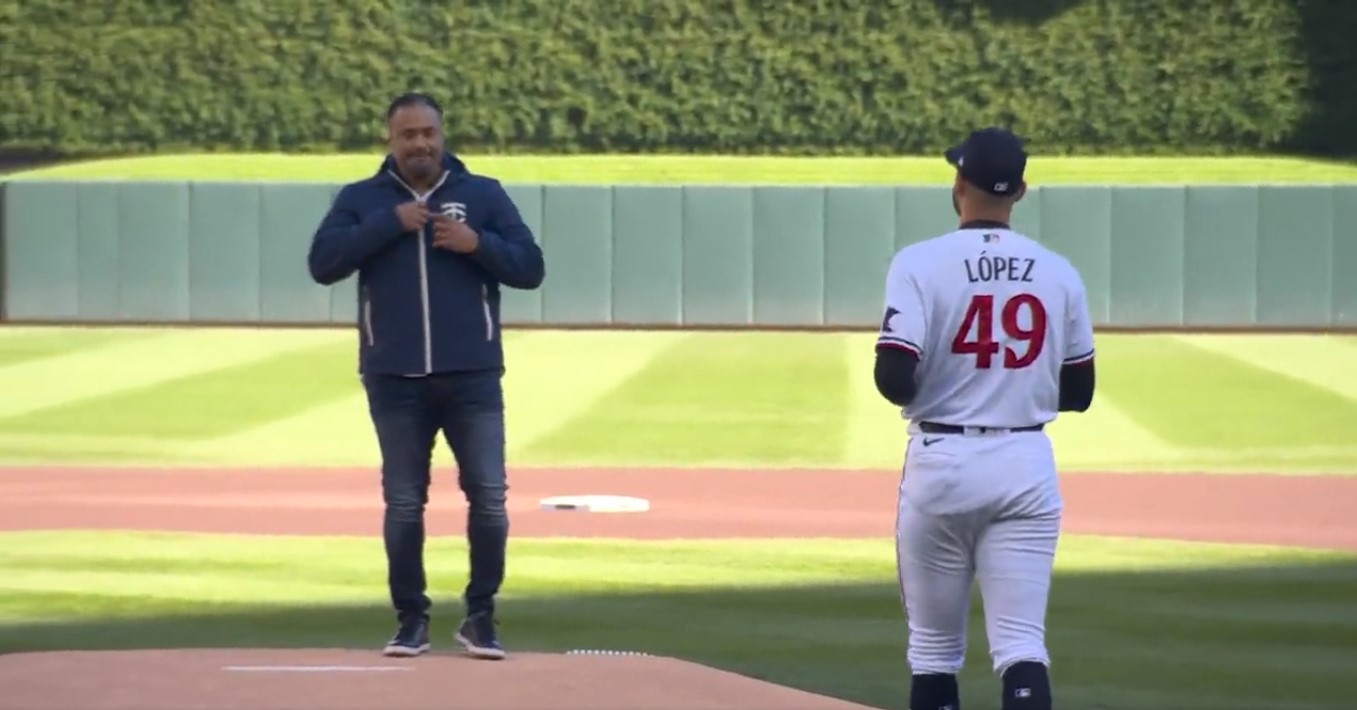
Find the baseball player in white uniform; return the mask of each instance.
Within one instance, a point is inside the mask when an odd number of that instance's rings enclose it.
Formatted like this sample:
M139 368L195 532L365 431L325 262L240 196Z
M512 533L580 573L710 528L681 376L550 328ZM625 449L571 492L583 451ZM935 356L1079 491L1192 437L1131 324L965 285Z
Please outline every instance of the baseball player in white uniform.
M972 584L979 580L993 670L1003 680L1002 710L1051 710L1052 700L1044 622L1063 505L1052 445L1043 427L1063 411L1087 411L1094 391L1094 340L1082 277L1068 260L1009 227L1012 207L1025 193L1026 154L1020 139L1003 129L978 130L945 155L957 170L952 199L960 220L959 229L900 249L890 264L885 290L885 314L876 345L875 383L882 396L901 408L910 432L899 493L896 544L901 589L909 630L907 657L912 674L910 710L960 710L956 675L963 667Z

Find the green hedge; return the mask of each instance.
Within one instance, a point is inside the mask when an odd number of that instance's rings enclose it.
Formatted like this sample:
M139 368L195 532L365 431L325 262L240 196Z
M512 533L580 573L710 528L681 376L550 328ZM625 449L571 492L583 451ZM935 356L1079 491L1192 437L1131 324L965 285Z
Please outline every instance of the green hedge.
M237 0L223 2L0 0L0 149L54 149L69 154L124 153L154 150L320 150L372 148L382 139L382 110L391 96L407 89L426 90L444 99L451 145L458 149L533 152L917 153L938 151L977 124L1004 123L1024 132L1037 152L1251 152L1283 149L1357 152L1357 68L1351 33L1357 4L1349 1L1014 0L486 0L440 3L429 0Z

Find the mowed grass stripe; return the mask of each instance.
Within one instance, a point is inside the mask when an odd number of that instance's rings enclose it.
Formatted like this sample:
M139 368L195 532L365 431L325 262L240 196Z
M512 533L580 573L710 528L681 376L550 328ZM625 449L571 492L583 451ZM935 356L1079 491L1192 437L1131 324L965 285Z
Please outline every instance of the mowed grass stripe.
M1270 565L1239 560L1235 567L1207 561L1199 571L1183 570L1167 574L1132 572L1089 574L1081 572L1058 579L1053 590L1050 635L1052 647L1081 649L1063 664L1064 675L1077 677L1079 685L1108 692L1125 685L1125 669L1132 668L1155 681L1131 692L1159 691L1160 702L1125 707L1187 707L1240 708L1329 707L1345 692L1342 680L1355 660L1353 640L1357 637L1357 615L1346 597L1357 591L1357 566L1351 557L1334 556L1327 559L1278 559ZM1294 679L1290 695L1242 693L1239 689L1257 686L1261 675ZM1097 624L1061 623L1061 619L1097 619ZM1182 693L1169 704L1163 696L1170 687ZM1108 608L1132 608L1135 614L1106 614ZM1186 560L1202 561L1195 550L1187 549Z
M531 330L505 332L506 373L504 380L509 455L513 465L557 463L551 460L537 460L518 454L538 437L586 410L599 398L647 364L656 355L685 336L677 332L642 333ZM255 427L242 429L222 438L205 441L192 447L195 456L213 456L223 462L236 464L269 463L291 465L376 465L380 458L361 382L345 373L343 380L334 383L346 396ZM452 457L441 436L434 449L435 463L452 463Z
M1127 466L1138 469L1156 462L1162 464L1173 461L1178 455L1178 451L1125 414L1110 397L1100 395L1087 413L1062 413L1048 429L1053 440L1061 470L1092 470L1117 469ZM901 418L898 409L884 400L876 390L873 373L875 334L856 333L844 336L852 402L852 412L844 464L856 467L898 470L902 464L907 436L907 422ZM1101 336L1109 348L1115 348L1117 336Z
M850 408L844 348L837 337L808 337L792 333L715 333L689 333L585 412L527 446L523 454L531 459L564 463L670 465L831 465L843 459Z
M139 340L155 336L133 331L109 329L83 329L77 330L55 329L25 329L21 331L6 333L0 340L0 372L5 367L20 363L32 361ZM0 327L0 334L8 329Z
M570 648L619 648L670 655L882 707L899 707L909 682L899 650L907 634L897 592L891 540L636 541L511 539L510 558L515 570L506 584L501 614L521 650L561 651ZM1348 601L1357 591L1357 560L1350 555L1269 548L1067 536L1062 541L1047 622L1062 701L1070 707L1130 710L1147 707L1247 710L1344 707L1350 696L1350 669L1357 663L1356 616ZM42 532L0 535L0 597L0 651L133 647L370 645L385 639L390 621L380 540L370 538L295 538L119 533ZM454 605L465 578L465 542L456 536L429 541L427 556L435 609ZM982 607L977 599L970 612L968 661L962 679L980 707L992 707L998 688L987 654ZM171 580L170 589L156 585L159 574ZM1109 614L1108 609L1135 609L1135 614Z
M713 335L770 343L768 335L778 336L776 348L761 346L762 357L796 361L808 343L837 339L842 370L829 370L845 381L843 415L826 431L801 446L802 465L898 470L906 423L879 397L871 380L870 334L827 334L558 332L538 342L548 331L515 331L506 334L509 442L514 463L600 465L669 464L781 466L786 459L759 461L761 450L788 451L784 444L768 441L786 435L771 424L745 442L732 437L717 442L719 451L702 445L709 429L669 429L658 440L682 439L689 454L670 462L662 449L638 459L637 452L588 442L585 452L572 452L568 438L545 448L534 444L540 436L554 436L578 417L591 415L597 399L633 382L666 347ZM1288 442L1286 447L1253 435L1254 428L1272 426L1258 421L1234 428L1225 446L1194 446L1166 440L1127 405L1145 394L1158 398L1159 408L1147 408L1153 418L1172 414L1184 405L1245 395L1205 384L1220 362L1236 362L1172 336L1105 334L1100 337L1100 391L1089 414L1064 414L1050 429L1063 470L1180 470L1357 473L1357 445L1347 439L1325 443ZM306 373L298 381L329 377L335 395L276 418L225 424L215 435L173 439L150 432L98 426L99 431L15 431L0 417L0 458L7 462L218 463L224 465L374 465L378 459L353 353L340 368ZM197 371L257 360L321 342L356 348L352 331L125 329L147 340L113 344L0 368L0 414L16 415L137 389L137 382L159 383L177 370ZM742 399L747 362L716 359L697 366L736 371L717 387L696 387L700 400L679 397L679 402L720 413ZM1145 373L1143 345L1165 338L1197 356L1176 374ZM803 373L782 388L770 387L767 402L788 412L802 411L794 393L824 386L818 375ZM153 406L195 414L200 404L157 398ZM618 441L653 424L622 421L611 434ZM1328 338L1338 350L1327 357L1340 362L1355 338ZM1243 365L1248 375L1274 379L1279 375L1265 368ZM0 328L4 338L24 338L36 331ZM1277 415L1270 401L1249 391L1270 418ZM1127 377L1118 355L1129 348L1132 371ZM84 336L102 332L49 329ZM1244 336L1246 343L1269 336ZM1349 380L1336 371L1332 381ZM277 399L277 391L257 395Z
M1173 461L1181 453L1150 429L1142 425L1120 407L1117 400L1105 388L1095 393L1093 404L1087 412L1061 412L1047 430L1052 439L1058 465L1062 471L1091 471L1137 469ZM1100 380L1106 367L1106 353L1115 353L1125 339L1151 336L1132 336L1116 334L1099 334L1097 341L1099 352L1098 370Z
M355 345L349 341L300 349L247 363L228 366L138 388L95 397L0 420L0 431L140 438L188 439L216 437L289 416L328 401L348 395L355 380Z
M874 376L876 333L854 333L841 336L848 376L849 402L849 417L843 462L848 467L900 471L903 465L906 444L908 440L907 421L902 418L899 408L884 399L876 388Z
M365 390L357 373L357 341L355 337L352 341L353 357L351 366L341 370L330 368L310 375L327 380L322 386L333 388L335 396L282 417L248 424L219 437L190 443L183 452L195 458L208 458L225 465L338 466L374 466L380 463L379 450L372 425ZM508 331L501 335L507 349L512 349L514 341L525 336L523 332Z
M163 464L168 463L185 464L220 465L223 461L210 455L196 456L184 446L183 442L147 437L61 435L10 432L3 430L4 424L0 420L0 464L39 464L68 463L102 465L113 464Z
M144 336L137 339L21 363L0 369L0 417L11 416L120 392L262 359L296 349L353 337L328 331L274 330L268 331L211 329L207 330L146 330ZM157 403L175 408L184 407L185 403L168 401ZM76 338L92 337L96 331L84 330ZM0 422L0 431L5 431L5 424Z
M281 417L253 422L220 436L187 443L183 452L197 458L209 459L223 465L322 466L374 466L380 463L379 449L371 421L366 394L361 381L356 374L348 373L343 378L328 372L326 388L333 388L334 398L321 401Z
M166 600L209 600L215 603L250 603L264 597L276 602L355 601L382 594L383 560L380 539L299 537L281 539L253 536L232 540L224 536L117 533L120 543L116 549L89 543L90 532L6 533L0 539L11 544L0 556L8 574L0 589L9 592L49 591L68 594L90 589L104 596L141 596ZM891 551L879 541L796 541L796 564L787 564L764 553L775 544L763 540L747 546L741 542L717 555L710 541L664 542L662 556L647 555L648 546L608 540L514 540L511 544L523 582L510 595L552 590L556 592L703 589L744 586L786 586L822 582L836 574L843 583L878 580L877 569ZM460 548L461 542L451 538L431 542L427 563L432 575L455 577L466 558L450 553ZM305 584L299 584L293 572L301 567L308 570ZM328 552L337 547L350 553L337 557ZM717 581L712 571L729 566ZM281 551L269 550L271 539L278 543ZM628 576L612 575L623 568ZM202 572L210 562L211 575ZM85 537L83 549L75 542Z
M538 459L533 456L535 442L566 422L588 413L602 398L651 364L658 356L684 339L685 335L679 332L565 331L534 331L522 333L506 350L506 376L504 380L508 453L516 464L554 464L552 459Z
M1357 616L1347 598L1357 591L1357 560L1349 554L1264 547L1073 536L1062 540L1048 621L1052 648L1078 651L1059 661L1069 704L1079 707L1194 707L1228 710L1240 708L1327 707L1345 691L1340 680L1354 659ZM1254 691L1266 675L1303 679L1304 691L1292 694ZM1102 705L1102 701L1130 692L1124 705ZM1136 608L1133 615L1107 614L1108 608ZM1129 685L1127 680L1136 676L1155 679L1151 684Z
M1125 412L1113 397L1096 393L1094 403L1087 412L1059 412L1057 419L1046 429L1052 440L1057 462L1062 471L1083 471L1118 470L1126 467L1139 468L1156 463L1171 462L1180 455L1178 450Z
M1279 375L1301 381L1319 388L1328 389L1357 403L1357 376L1354 372L1357 356L1352 344L1357 342L1357 338L1322 335L1183 335L1180 340L1203 350L1234 359Z
M1115 348L1102 350L1099 360L1099 389L1139 424L1175 446L1226 449L1244 448L1285 450L1295 448L1337 446L1350 440L1351 423L1357 420L1357 404L1327 388L1313 385L1195 347L1173 336L1123 338Z

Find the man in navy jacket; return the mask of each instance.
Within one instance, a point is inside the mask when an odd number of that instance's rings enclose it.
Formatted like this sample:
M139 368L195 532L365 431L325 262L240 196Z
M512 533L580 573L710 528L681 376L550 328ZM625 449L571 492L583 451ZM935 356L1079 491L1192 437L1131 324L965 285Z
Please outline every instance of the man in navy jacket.
M389 155L374 176L342 187L314 235L307 262L314 281L328 286L358 273L359 367L382 459L382 487L389 592L400 626L383 651L390 656L416 656L430 649L428 596L423 554L432 451L440 430L453 453L468 506L469 582L463 593L467 613L455 636L473 657L497 659L506 656L496 632L494 603L504 577L507 536L504 405L501 379L504 372L499 313L501 286L535 290L545 278L542 251L499 181L472 173L444 148L441 107L425 94L404 94L391 103L387 114Z

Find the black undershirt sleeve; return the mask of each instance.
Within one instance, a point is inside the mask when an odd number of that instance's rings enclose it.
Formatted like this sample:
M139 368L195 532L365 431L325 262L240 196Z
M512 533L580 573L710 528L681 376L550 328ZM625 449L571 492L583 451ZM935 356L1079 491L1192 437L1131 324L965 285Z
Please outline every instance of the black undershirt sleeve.
M1079 363L1062 365L1060 373L1058 409L1063 412L1068 411L1085 412L1091 404L1095 387L1095 368L1092 359Z
M915 379L915 371L917 364L917 356L909 350L886 346L879 346L876 350L874 377L878 392L887 400L899 407L906 407L917 394Z
M896 406L906 407L917 394L915 378L917 358L912 352L900 348L877 347L874 371L875 386L882 397ZM1096 381L1094 364L1092 360L1061 366L1058 407L1060 411L1085 412L1091 405Z

